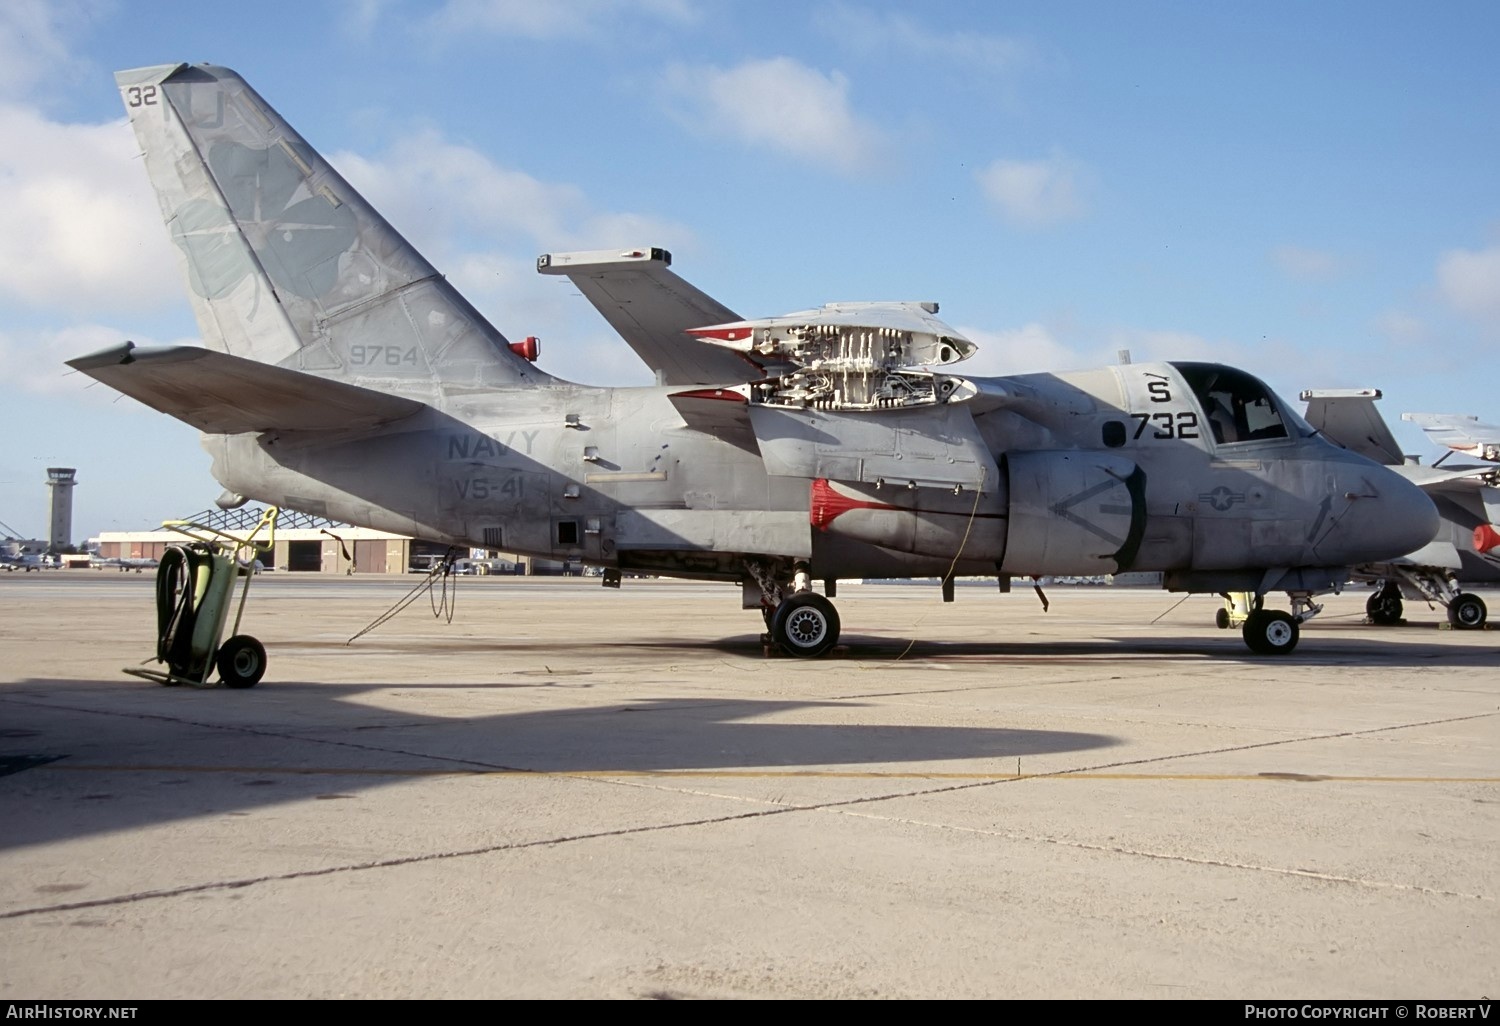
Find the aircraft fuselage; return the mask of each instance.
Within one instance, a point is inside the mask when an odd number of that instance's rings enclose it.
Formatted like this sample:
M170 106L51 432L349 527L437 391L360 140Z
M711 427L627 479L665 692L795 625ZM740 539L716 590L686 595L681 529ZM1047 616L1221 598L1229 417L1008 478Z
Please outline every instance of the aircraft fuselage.
M861 470L961 460L965 438L929 440L923 453L902 452L902 441L872 440L870 456L844 479L773 475L748 429L689 427L671 400L682 388L528 387L464 396L370 434L342 439L281 433L205 436L218 479L230 489L259 500L418 537L605 566L730 579L742 577L744 555L807 560L819 577L996 573L1031 575L1163 571L1184 590L1224 590L1275 568L1335 568L1408 551L1416 534L1431 536L1419 495L1389 470L1319 439L1267 392L1269 424L1221 442L1193 385L1174 364L1139 364L1070 373L979 379L980 399L960 404L956 432L972 431L995 464L978 487L939 487ZM981 409L989 392L1004 397L988 409Z

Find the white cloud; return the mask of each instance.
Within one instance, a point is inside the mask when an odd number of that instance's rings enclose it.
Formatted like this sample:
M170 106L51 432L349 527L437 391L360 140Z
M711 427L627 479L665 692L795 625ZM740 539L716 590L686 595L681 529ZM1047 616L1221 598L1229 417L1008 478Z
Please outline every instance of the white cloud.
M88 0L5 0L0 6L0 97L16 97L24 95L45 75L65 82L70 76L69 69L78 63L69 52L65 37L98 11L104 5Z
M1110 342L1118 349L1125 349L1131 353L1133 362L1147 362L1167 360L1200 360L1221 358L1225 350L1224 343L1211 341L1196 333L1183 331L1142 329L1117 329L1110 333Z
M28 393L90 399L101 405L122 400L121 394L66 366L65 361L121 345L128 340L140 346L171 345L197 345L197 339L180 339L165 343L97 323L84 323L58 329L12 331L0 330L0 364L6 368L4 386Z
M1460 312L1485 322L1500 322L1500 246L1477 251L1455 250L1445 253L1440 260L1437 270L1439 290L1445 301Z
M0 180L6 200L0 207L0 294L29 306L59 305L77 314L119 309L142 310L182 297L178 267L133 136L124 120L101 125L71 125L51 122L33 109L0 103Z
M957 330L980 348L976 355L954 368L955 373L979 376L991 376L1076 369L1090 365L1091 361L1088 354L1077 349L1060 339L1054 329L1037 322L1032 322L1015 329L990 330L963 326Z
M513 341L531 334L542 338L541 368L565 378L595 384L646 384L652 376L567 280L537 274L534 264L540 253L657 245L677 248L692 242L692 232L680 225L638 213L598 210L576 186L543 182L515 169L502 167L474 149L448 142L439 132L427 131L400 140L375 160L346 152L330 158L357 190L442 271L465 297Z
M347 15L340 21L352 38L367 42L385 13L397 0L339 0L340 5Z
M856 115L849 105L847 79L837 71L826 75L787 57L748 61L732 68L677 65L667 71L666 86L681 104L682 119L702 133L727 137L744 145L846 173L857 172L880 163L887 144L884 134L872 123Z
M1399 311L1388 311L1373 318L1372 327L1375 333L1397 347L1425 347L1433 338L1433 332L1424 321L1412 315Z
M975 176L986 198L995 205L1002 217L1011 224L1026 228L1042 228L1081 218L1087 212L1083 197L1085 170L1081 163L1055 155L1046 159L1031 161L1001 159L976 172Z
M626 20L641 17L663 21L682 23L696 20L697 11L689 0L534 0L450 0L433 17L433 23L444 35L464 35L480 32L535 40L588 37L607 38L610 28Z
M633 213L596 210L579 187L543 182L518 170L502 167L474 149L449 142L437 131L424 131L398 140L383 156L373 159L345 152L329 158L363 196L436 265L462 260L469 247L479 246L481 252L504 251L532 260L542 252L634 245L675 245L692 236L688 229L671 222Z
M1092 333L1089 341L1079 342L1068 338L1076 329L1062 330L1055 326L1032 321L1018 328L994 330L960 326L959 331L979 346L979 352L959 367L958 372L983 376L1038 372L1057 372L1097 368L1119 363L1122 352L1134 363L1182 360L1208 360L1234 363L1245 349L1227 341L1213 342L1193 332L1118 327Z
M921 60L988 74L1012 72L1037 62L1036 48L1025 39L970 31L945 33L932 31L913 19L894 12L877 12L841 3L819 10L816 19L824 31L842 44L856 51L874 55L893 54L905 62Z
M1275 248L1271 255L1273 261L1283 274L1295 280L1313 282L1330 280L1339 276L1345 269L1344 262L1330 252L1287 245Z

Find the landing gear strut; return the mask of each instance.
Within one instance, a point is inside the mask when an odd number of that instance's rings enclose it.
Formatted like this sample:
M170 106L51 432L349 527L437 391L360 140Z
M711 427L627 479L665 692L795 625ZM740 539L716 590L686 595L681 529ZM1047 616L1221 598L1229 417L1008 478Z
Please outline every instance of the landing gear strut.
M1300 624L1321 612L1323 607L1312 602L1310 593L1304 592L1289 593L1288 597L1292 606L1292 613L1263 609L1264 598L1249 592L1223 593L1225 605L1216 612L1215 623L1221 630L1240 624L1245 643L1252 652L1263 655L1284 655L1295 649L1300 637Z
M810 658L825 655L837 642L840 631L839 616L831 601L813 591L808 564L800 562L793 565L790 584L786 585L774 566L759 560L746 560L745 567L759 594L759 605L768 630L762 641L774 645L789 655ZM754 605L747 593L747 605ZM785 574L785 563L780 570Z

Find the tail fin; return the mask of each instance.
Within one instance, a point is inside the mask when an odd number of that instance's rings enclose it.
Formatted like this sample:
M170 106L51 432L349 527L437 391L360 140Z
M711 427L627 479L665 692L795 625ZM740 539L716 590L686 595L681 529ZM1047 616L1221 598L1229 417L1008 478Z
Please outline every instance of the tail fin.
M506 340L306 142L233 71L215 66L177 64L118 72L116 78L173 241L182 254L200 330L209 349L401 395L430 399L441 393L550 381L550 377L510 350Z

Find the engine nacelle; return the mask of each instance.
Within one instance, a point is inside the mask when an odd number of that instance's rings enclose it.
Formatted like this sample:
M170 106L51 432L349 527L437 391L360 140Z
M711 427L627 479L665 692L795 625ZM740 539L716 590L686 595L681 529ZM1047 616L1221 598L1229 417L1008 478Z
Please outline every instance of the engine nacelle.
M995 562L1003 572L1021 575L1098 575L1130 570L1145 531L1145 474L1131 461L1109 453L1069 451L1009 453L998 487L976 494L973 490L867 485L818 479L812 485L811 521L814 528L900 552L930 556Z
M1083 451L1045 451L1007 454L1006 464L1010 498L1007 540L1001 570L1018 575L1099 575L1126 571L1132 566L1146 527L1145 474L1134 462L1110 453Z
M962 490L885 485L881 487L816 479L812 486L810 520L814 528L900 552L951 558L962 552L963 559L997 562L1005 552L1004 485L984 493Z

